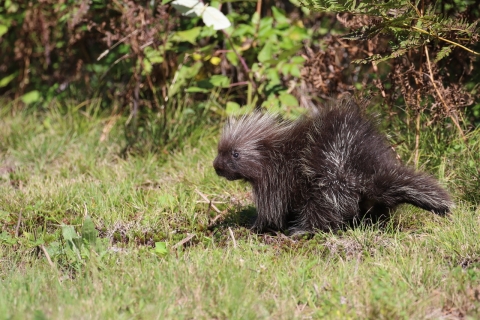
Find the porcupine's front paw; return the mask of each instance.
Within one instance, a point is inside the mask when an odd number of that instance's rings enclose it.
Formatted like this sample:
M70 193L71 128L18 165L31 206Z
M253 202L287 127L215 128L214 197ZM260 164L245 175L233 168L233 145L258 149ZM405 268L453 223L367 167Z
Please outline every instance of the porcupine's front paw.
M311 236L316 232L311 228L305 226L301 226L295 225L294 226L290 226L287 230L286 234L290 237L294 239L298 239Z

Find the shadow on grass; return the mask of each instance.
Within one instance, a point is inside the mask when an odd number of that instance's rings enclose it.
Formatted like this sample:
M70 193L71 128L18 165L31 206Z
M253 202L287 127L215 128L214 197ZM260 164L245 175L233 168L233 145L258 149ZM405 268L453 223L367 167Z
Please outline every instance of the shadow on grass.
M218 231L227 229L230 227L242 227L248 229L252 229L252 228L257 217L257 212L254 206L250 206L239 210L231 209L222 219L213 224L208 228L211 230L218 230Z
M366 215L347 221L336 230L320 230L313 232L300 233L303 237L310 238L306 235L312 236L319 233L328 233L341 234L349 230L378 230L384 232L393 232L405 230L420 229L429 220L431 220L430 213L422 210L400 210L397 208L379 215ZM258 214L254 206L249 206L239 210L231 209L222 219L211 225L208 229L212 231L223 231L228 229L245 228L256 234L267 234L274 235L280 232L288 236L293 236L286 230L277 230L269 229L258 232L252 229Z

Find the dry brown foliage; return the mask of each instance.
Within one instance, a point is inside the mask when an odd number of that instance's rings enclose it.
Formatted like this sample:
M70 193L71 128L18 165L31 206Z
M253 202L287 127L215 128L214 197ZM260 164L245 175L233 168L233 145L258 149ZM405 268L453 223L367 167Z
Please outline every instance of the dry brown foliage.
M324 45L316 51L306 47L306 55L308 59L302 72L303 79L308 92L319 95L325 99L342 94L347 91L353 91L360 96L380 95L388 108L391 115L399 112L393 110L393 106L404 104L407 111L415 115L422 113L429 113L427 126L445 118L451 118L462 136L465 129L461 126L460 116L466 106L472 105L478 96L473 96L471 92L467 92L464 86L466 82L470 81L474 69L475 59L474 55L459 48L453 48L451 55L437 63L437 55L442 54L440 46L434 43L409 50L406 54L378 63L356 64L351 62L367 59L379 54L387 54L392 51L388 42L392 40L387 37L376 36L372 38L357 40L347 40L337 36L329 35L323 40ZM348 29L352 28L356 29L381 23L381 19L364 16L356 16L344 13L336 16L338 22ZM361 83L361 89L355 86Z

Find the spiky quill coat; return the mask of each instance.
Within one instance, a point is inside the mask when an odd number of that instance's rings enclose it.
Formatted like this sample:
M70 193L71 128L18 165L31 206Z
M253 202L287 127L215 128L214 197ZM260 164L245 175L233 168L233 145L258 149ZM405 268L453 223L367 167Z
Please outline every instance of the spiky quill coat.
M268 227L283 230L289 228L294 232L337 229L350 222L368 216L373 218L388 214L390 210L402 203L408 203L437 214L446 214L453 205L449 195L434 178L402 165L396 158L384 135L378 132L373 122L364 116L356 104L347 99L319 109L318 115L304 116L294 122L282 120L275 115L258 112L238 118L230 118L225 125L218 147L218 154L213 164L217 174L230 180L243 179L251 184L258 214L254 227L260 231Z

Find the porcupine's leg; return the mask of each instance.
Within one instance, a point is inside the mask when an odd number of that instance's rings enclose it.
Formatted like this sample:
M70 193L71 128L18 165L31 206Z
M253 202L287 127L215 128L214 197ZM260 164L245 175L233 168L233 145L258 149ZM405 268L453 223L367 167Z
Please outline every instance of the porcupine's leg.
M422 173L416 172L412 169L405 167L397 167L390 170L382 170L376 173L373 178L372 192L371 196L380 203L390 208L392 208L402 203L408 203L413 205L440 215L447 214L454 205L445 189L444 190L434 178Z
M327 231L340 229L347 223L359 215L359 194L353 188L349 188L336 182L329 183L321 182L312 192L311 196L307 201L305 205L300 211L296 220L289 230L291 235L292 233L313 232L319 230Z

